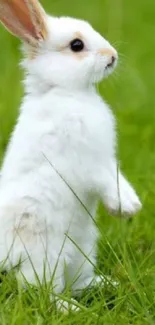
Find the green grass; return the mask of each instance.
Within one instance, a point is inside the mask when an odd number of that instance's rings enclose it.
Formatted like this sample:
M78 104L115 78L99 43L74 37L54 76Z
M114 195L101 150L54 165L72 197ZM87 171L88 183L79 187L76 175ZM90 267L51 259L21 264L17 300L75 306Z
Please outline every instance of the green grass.
M84 0L75 1L67 0L45 0L45 7L55 15L71 15L89 20L93 25L97 29L116 46L120 54L120 63L116 73L101 84L100 89L106 100L110 103L117 118L118 124L119 156L121 160L122 169L134 185L140 196L143 203L143 211L130 222L113 218L107 214L101 205L99 212L99 226L101 234L98 249L98 268L105 274L110 274L114 279L118 279L120 284L116 290L111 286L95 289L90 292L85 292L79 302L82 307L81 312L75 314L71 313L67 316L58 314L50 301L48 288L40 288L36 289L30 287L25 291L17 285L13 274L4 276L0 289L0 325L21 325L34 324L38 325L59 324L87 325L91 324L118 325L127 325L131 324L138 325L155 324L155 183L155 94L155 82L154 78L155 64L155 0L98 0L94 1ZM22 74L17 66L20 55L18 50L19 42L0 27L0 146L0 158L1 160L15 122L22 94L22 88L20 81Z

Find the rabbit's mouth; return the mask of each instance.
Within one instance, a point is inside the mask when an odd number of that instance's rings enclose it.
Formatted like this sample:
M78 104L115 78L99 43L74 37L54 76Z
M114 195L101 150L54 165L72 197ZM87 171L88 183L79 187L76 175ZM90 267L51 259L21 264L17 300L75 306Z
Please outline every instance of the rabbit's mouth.
M116 67L117 61L117 57L116 56L112 56L110 60L107 64L105 68L105 70L107 70L111 71Z
M115 56L112 56L109 63L107 65L105 69L112 68L113 68L117 59Z
M105 66L104 71L104 77L106 77L110 75L116 67L117 63L117 58L116 57L112 57L111 61Z

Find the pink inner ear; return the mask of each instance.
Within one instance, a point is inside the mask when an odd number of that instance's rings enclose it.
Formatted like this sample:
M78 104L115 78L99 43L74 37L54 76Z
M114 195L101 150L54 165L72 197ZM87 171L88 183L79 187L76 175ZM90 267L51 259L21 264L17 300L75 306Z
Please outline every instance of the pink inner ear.
M45 38L47 34L46 25L44 19L44 15L40 6L37 0L0 0L0 19L4 24L10 31L11 32L25 41L29 43L33 43L39 39L43 39Z
M17 22L18 20L24 28L27 32L27 33L31 35L32 37L37 38L37 36L36 32L35 27L32 20L31 14L29 11L29 9L26 4L24 0L15 0L9 1L11 0L4 0L8 3L13 16L17 18Z
M4 1L0 0L0 20L5 26L11 32L16 35L20 37L22 37L22 26L18 19L15 20L14 14L13 14L11 9L9 5L7 0L5 0L5 4L4 5Z

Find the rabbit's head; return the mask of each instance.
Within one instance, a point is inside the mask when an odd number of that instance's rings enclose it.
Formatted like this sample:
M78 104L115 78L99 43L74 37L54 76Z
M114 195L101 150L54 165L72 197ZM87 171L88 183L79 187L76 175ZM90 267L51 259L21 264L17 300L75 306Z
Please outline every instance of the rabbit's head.
M48 16L40 5L36 0L0 0L0 19L5 26L14 34L24 41L24 50L26 54L23 64L28 73L29 86L32 88L42 90L57 86L64 88L84 89L101 80L112 72L117 62L117 52L105 39L90 26L87 22L67 17L57 18Z

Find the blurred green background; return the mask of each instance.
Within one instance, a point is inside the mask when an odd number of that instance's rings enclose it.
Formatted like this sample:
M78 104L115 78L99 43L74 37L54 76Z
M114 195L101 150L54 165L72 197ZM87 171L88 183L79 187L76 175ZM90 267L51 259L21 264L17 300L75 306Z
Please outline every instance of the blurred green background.
M140 214L136 216L131 224L110 217L100 207L101 223L102 239L99 246L99 264L105 271L119 277L121 284L124 278L130 279L130 286L122 285L122 290L119 294L119 299L124 299L126 306L120 304L111 324L114 324L118 314L122 322L115 322L119 324L154 324L155 318L154 298L155 288L155 174L155 46L155 0L80 0L76 1L66 0L45 0L41 2L47 10L54 15L67 15L87 20L117 48L120 58L117 70L108 79L103 81L100 86L100 92L110 105L117 119L118 131L118 154L123 170L136 189L143 203L143 208ZM15 123L23 92L21 80L23 76L18 64L21 57L19 50L20 42L0 26L0 158L1 162L9 137ZM134 314L135 320L131 323ZM130 308L128 306L130 295ZM140 312L138 323L136 321ZM151 314L146 314L149 309Z

